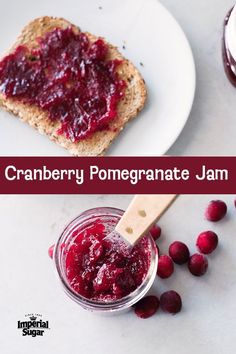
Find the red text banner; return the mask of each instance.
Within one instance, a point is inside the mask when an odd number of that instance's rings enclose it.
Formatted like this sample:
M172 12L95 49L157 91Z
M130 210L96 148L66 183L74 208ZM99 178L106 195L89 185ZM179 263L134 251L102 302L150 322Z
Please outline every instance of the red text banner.
M0 157L0 194L174 194L236 194L236 157L121 157L104 157L100 158L90 157L79 158L75 157Z

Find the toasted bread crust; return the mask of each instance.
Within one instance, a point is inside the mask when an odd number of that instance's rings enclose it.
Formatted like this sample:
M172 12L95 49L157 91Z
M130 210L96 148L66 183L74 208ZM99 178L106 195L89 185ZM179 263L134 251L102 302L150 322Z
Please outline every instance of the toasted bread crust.
M90 137L75 143L71 142L62 135L58 135L57 132L61 122L52 122L49 118L46 112L35 105L25 104L21 102L17 101L13 98L7 98L0 92L0 105L8 111L19 117L22 121L26 122L36 129L42 134L47 135L50 139L66 149L72 154L76 156L98 156L103 155L115 138L122 130L128 121L137 116L138 112L141 111L145 103L147 94L144 81L140 74L133 64L121 55L117 48L106 42L109 46L108 59L122 59L123 61L119 67L118 72L121 78L126 81L127 85L125 96L118 104L118 113L116 118L109 124L109 130L105 130L96 132ZM40 37L58 27L63 28L72 27L75 32L79 32L81 30L64 19L60 18L46 17L41 17L33 21L26 26L17 40L8 53L12 52L18 45L26 45L31 48L37 47L36 38ZM89 33L87 33L91 42L95 41L97 37Z

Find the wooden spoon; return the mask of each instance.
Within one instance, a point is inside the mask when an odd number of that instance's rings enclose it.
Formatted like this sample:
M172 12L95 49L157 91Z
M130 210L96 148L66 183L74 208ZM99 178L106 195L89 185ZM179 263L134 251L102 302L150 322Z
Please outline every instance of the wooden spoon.
M169 194L171 195L136 195L133 199L125 212L119 221L114 231L113 240L115 234L120 236L131 246L135 245L148 231L151 227L161 216L173 202L176 199L177 195ZM106 238L110 236L109 234Z

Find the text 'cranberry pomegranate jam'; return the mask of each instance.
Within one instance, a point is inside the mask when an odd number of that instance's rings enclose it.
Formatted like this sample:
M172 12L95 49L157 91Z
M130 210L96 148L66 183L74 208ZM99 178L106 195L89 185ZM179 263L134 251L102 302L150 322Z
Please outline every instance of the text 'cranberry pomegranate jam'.
M157 267L157 253L155 244L150 234L144 237L133 248L129 248L123 240L113 241L106 237L115 227L123 212L117 209L109 208L92 209L82 214L71 223L64 231L57 243L54 257L58 273L61 280L68 295L76 301L82 306L88 309L107 311L115 311L130 307L144 296L154 281Z
M236 47L236 31L235 32L235 36L232 26L234 26L236 30L236 16L234 19L234 15L236 11L235 7L234 9L233 7L228 13L225 18L224 23L223 35L222 46L223 61L225 72L228 78L232 85L236 87L236 58L234 58L230 49L230 42L232 45L232 41L235 41L235 49ZM235 19L235 23L231 23L231 21L234 21ZM229 27L230 24L230 29Z
M76 33L71 28L63 29L58 28L48 33L43 37L38 39L38 48L30 49L26 46L18 46L15 51L4 58L0 63L0 91L8 98L13 98L28 104L35 104L41 109L48 112L49 118L53 121L60 121L59 133L74 142L87 138L97 131L108 129L109 123L117 117L117 106L124 95L126 84L118 75L117 68L122 62L121 60L107 60L109 46L100 38L92 43L84 32Z

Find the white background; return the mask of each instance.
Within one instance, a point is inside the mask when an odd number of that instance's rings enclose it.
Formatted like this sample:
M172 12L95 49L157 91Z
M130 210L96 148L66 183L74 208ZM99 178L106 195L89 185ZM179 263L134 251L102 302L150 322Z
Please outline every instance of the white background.
M85 209L101 205L126 208L130 200L131 196L0 196L1 230L0 266L1 272L0 301L0 352L4 354L66 354L70 353L87 354L95 353L102 354L140 354L147 353L170 354L174 353L187 354L230 354L236 352L235 330L236 326L236 267L235 263L236 245L235 239L236 221L236 211L233 205L233 196L219 196L228 202L229 212L224 221L213 225L204 220L203 211L207 201L218 196L181 196L162 218L160 224L164 230L160 245L162 251L166 252L170 242L177 239L187 241L193 253L197 233L210 228L219 233L220 245L214 254L209 257L209 271L203 278L192 277L185 268L176 266L175 275L164 281L157 280L152 292L158 294L169 289L175 289L181 294L183 301L183 311L174 317L160 312L148 320L140 320L131 313L116 317L101 317L82 310L65 295L60 288L54 273L52 262L47 255L47 249L59 235L66 223ZM190 40L196 61L197 71L197 89L196 98L190 118L181 136L168 154L190 155L194 154L235 155L236 124L236 90L227 82L222 67L220 45L223 18L228 9L233 5L233 1L225 0L164 0L162 1L178 20ZM42 313L45 319L49 319L51 330L42 338L23 338L16 327L18 320L23 320L24 314L30 312ZM12 5L12 13L16 9Z
M181 294L183 302L183 311L174 316L160 312L148 320L140 320L131 312L116 317L102 317L86 311L81 308L64 294L54 273L53 261L47 255L48 247L55 241L67 223L85 209L98 206L113 206L125 209L132 196L15 196L0 196L1 232L0 262L1 276L1 293L0 316L1 320L0 343L0 352L4 354L66 354L70 353L87 354L97 353L102 354L140 354L147 353L170 354L174 353L187 354L232 354L236 351L235 331L236 325L236 279L235 275L236 269L235 261L236 247L235 237L236 223L236 212L233 202L234 196L220 196L228 203L229 211L228 215L223 221L213 224L204 220L203 213L207 202L219 196L180 196L159 222L163 232L159 243L162 253L167 252L169 243L173 240L183 240L189 245L191 252L195 252L195 237L202 231L211 229L218 233L220 242L217 250L209 258L209 269L205 276L199 278L192 276L184 266L175 266L175 273L171 278L164 280L157 280L150 293L159 295L166 290L174 289ZM39 312L49 321L51 329L41 338L22 337L20 331L16 328L18 320L23 320L25 313Z
M235 155L236 127L235 113L236 109L236 89L230 85L224 73L222 62L221 49L222 25L224 16L233 5L235 0L185 0L160 0L176 18L186 34L190 42L196 63L197 83L196 94L193 108L188 121L178 140L167 153L171 155ZM57 5L55 10L54 0L45 1L24 0L20 1L14 0L0 0L1 9L0 14L1 21L0 25L1 35L0 47L2 51L12 43L24 24L33 17L46 14L64 16L76 22L79 16L82 28L96 29L96 21L88 13L88 17L80 15L78 10L70 7L71 0L57 0ZM11 133L7 138L13 143L8 145L8 150L1 146L1 142L5 139L6 129L0 131L0 150L4 149L4 154L15 154L20 150L27 154L46 154L59 155L66 154L63 149L58 148L46 138L41 140L39 135L30 128L14 119L9 119L8 115L3 117L1 112L1 126L11 128ZM142 50L138 46L129 51L128 47L126 53L132 56L133 51L140 53L135 62L139 68L139 60ZM125 17L122 13L117 18L116 26L122 26ZM90 2L97 4L107 0L86 0L81 10ZM112 40L116 32L114 30L110 39L121 47L120 38ZM104 26L100 20L101 34L107 27L107 16L104 23ZM163 41L169 33L169 28L163 31ZM157 138L150 141L155 145L160 138L157 130ZM137 135L136 140L143 136L142 131ZM145 76L148 68L141 68ZM131 132L136 125L135 120L130 129ZM172 123L169 127L168 135L172 129ZM19 150L14 148L17 142L19 146ZM160 88L166 83L161 82ZM96 11L102 16L103 12ZM31 7L24 5L30 3ZM126 154L130 153L128 148ZM163 58L160 52L160 59Z

